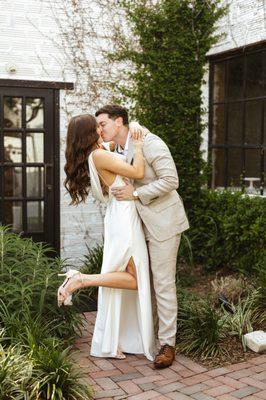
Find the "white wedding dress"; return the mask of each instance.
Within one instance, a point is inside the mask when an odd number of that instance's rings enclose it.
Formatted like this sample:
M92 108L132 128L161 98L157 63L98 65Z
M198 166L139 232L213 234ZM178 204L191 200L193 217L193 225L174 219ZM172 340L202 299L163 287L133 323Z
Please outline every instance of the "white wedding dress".
M91 355L98 357L116 357L118 350L126 353L143 354L150 360L154 360L155 352L155 346L150 287L149 266L148 254L141 220L137 212L134 201L117 201L111 192L111 187L125 185L121 176L117 175L113 183L109 188L109 195L104 196L102 191L98 174L91 153L89 157L89 165L92 195L96 199L107 204L104 222L104 244L102 273L118 271L124 271L131 257L133 258L137 272L138 290L115 289L111 288L99 287L97 315L91 347Z

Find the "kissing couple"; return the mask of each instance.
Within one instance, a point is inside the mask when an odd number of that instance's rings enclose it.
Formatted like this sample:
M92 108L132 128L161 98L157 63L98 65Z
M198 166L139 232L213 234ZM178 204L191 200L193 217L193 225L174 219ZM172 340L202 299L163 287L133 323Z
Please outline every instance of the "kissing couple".
M98 357L126 358L126 353L143 354L154 363L155 368L165 368L171 365L175 356L175 345L177 316L176 275L176 260L182 232L189 228L188 222L182 200L176 191L179 185L177 170L169 149L162 139L135 122L129 123L127 110L119 105L106 105L98 110L94 116L88 114L76 116L71 119L68 128L65 154L66 158L65 170L66 176L64 184L72 199L70 204L75 205L85 201L90 190L95 199L106 204L106 212L104 220L104 246L101 274L83 274L76 270L70 270L64 274L66 278L58 290L58 305L70 305L73 292L81 288L92 286L99 286L97 315L91 347L91 355Z

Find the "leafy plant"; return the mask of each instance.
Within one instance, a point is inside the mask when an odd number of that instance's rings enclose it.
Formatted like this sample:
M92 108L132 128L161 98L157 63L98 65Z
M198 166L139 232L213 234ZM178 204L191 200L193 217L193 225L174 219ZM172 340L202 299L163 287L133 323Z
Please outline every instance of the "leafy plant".
M84 265L80 269L81 272L85 274L100 274L103 260L103 244L98 244L93 248L87 248L89 253L85 255ZM83 305L88 304L88 300L96 300L98 293L98 287L89 287L84 289L80 290L79 295L79 300Z
M70 360L70 348L67 348L62 351L57 342L53 341L52 345L40 345L33 354L32 359L34 366L34 373L36 378L31 385L31 393L38 398L42 398L52 400L87 400L91 398L92 392L88 386L81 383L80 380L83 375L74 368L73 364Z
M223 340L226 335L226 329L225 318L213 306L210 299L204 300L196 297L185 295L181 301L179 301L179 309L177 325L177 347L179 351L182 351L186 354L204 359L226 353L226 348L223 344Z
M9 329L13 324L13 333L9 332L12 336L16 337L20 323L27 317L33 319L37 317L44 322L53 321L55 327L54 334L60 337L69 339L73 338L82 321L82 317L77 314L77 310L73 307L61 309L57 308L57 290L61 282L57 275L67 267L66 263L57 257L53 258L50 256L52 249L42 243L36 243L31 239L22 239L20 236L10 232L6 227L0 226L0 279L1 283L0 290L0 323L5 320L5 324L9 324Z
M253 331L253 324L256 319L254 306L254 302L257 295L256 290L254 292L250 294L244 299L239 299L236 305L232 304L231 305L233 313L234 314L226 313L226 322L229 333L231 336L237 335L241 341L243 347L246 351L246 345L244 339L244 334L248 333Z
M3 338L4 334L4 329L0 333L0 399L3 400L20 400L24 399L23 393L25 394L24 390L27 385L30 381L32 373L32 366L24 353L23 355L22 347L18 345L11 346L6 349L2 346L1 342Z
M57 274L66 268L66 264L60 259L49 256L52 250L41 243L35 243L30 239L23 239L18 235L9 232L6 227L0 227L0 326L4 328L0 340L0 399L7 400L11 399L84 400L92 397L90 388L78 381L82 376L75 369L70 357L70 347L64 348L73 341L76 334L80 331L83 318L74 307L58 309L56 298L57 289L60 283Z
M217 278L211 281L212 288L212 292L217 296L222 293L229 301L233 303L241 297L243 297L252 291L254 287L251 283L246 277L242 276L235 277L230 275L229 276Z
M200 199L195 205L190 215L190 228L187 234L192 246L195 262L204 265L208 270L217 269L226 266L235 270L239 270L248 274L255 273L258 269L256 266L265 262L266 233L266 203L264 198L251 198L240 193L233 193L228 190L222 191L202 190Z

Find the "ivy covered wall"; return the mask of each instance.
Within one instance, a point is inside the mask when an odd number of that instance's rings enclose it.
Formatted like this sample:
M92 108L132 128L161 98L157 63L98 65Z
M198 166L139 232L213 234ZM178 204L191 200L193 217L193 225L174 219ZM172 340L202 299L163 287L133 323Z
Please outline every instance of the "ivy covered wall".
M125 104L129 99L133 102L133 115L153 132L161 137L169 146L176 164L180 179L180 185L179 192L184 200L186 209L190 210L199 196L201 187L206 181L206 166L200 149L202 134L204 127L201 121L202 110L201 87L206 64L206 54L218 38L215 32L215 24L226 11L219 0L196 0L192 1L182 0L162 0L155 3L147 0L123 0L119 2L125 10L125 14L131 27L134 40L129 40L119 33L118 50L112 57L119 61L130 62L134 69L128 71L127 82L120 87L122 95L121 101Z

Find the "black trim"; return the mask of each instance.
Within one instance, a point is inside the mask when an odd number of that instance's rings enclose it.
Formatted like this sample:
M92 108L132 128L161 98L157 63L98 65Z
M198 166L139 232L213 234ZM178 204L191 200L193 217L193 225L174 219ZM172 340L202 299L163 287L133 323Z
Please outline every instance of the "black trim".
M60 203L60 94L59 90L55 90L54 93L54 134L54 163L55 167L54 170L54 206L56 210L60 211L54 215L54 247L57 251L60 257L60 216L61 212Z
M229 50L224 51L206 56L207 61L216 62L222 60L220 61L225 61L225 60L233 57L238 56L245 53L257 52L263 50L266 46L266 40L256 42L249 45L243 46Z
M73 90L75 85L71 82L67 82L47 81L35 81L27 80L5 79L0 79L0 86L5 87L17 87L28 88L49 89L56 89L69 90Z

